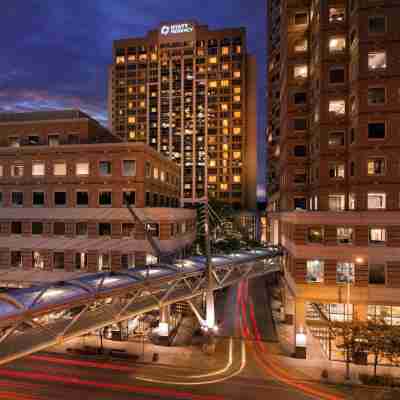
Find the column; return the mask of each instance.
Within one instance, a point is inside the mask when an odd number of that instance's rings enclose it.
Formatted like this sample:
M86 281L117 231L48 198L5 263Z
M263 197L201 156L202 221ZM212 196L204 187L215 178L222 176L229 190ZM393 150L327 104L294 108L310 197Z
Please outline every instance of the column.
M306 308L304 300L296 299L295 306L295 333L294 331L295 339L295 357L305 359L306 357L307 337L306 324L305 326L306 316Z
M170 307L171 306L167 305L160 308L160 320L159 324L158 331L159 336L169 336L169 331L170 311Z

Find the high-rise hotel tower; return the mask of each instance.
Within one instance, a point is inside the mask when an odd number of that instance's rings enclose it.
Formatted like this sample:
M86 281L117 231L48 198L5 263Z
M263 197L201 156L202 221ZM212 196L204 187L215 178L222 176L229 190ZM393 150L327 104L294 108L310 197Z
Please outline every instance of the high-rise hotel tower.
M256 202L256 68L255 59L247 53L245 28L211 30L192 21L179 23L165 23L141 38L131 38L114 41L113 62L109 70L109 118L113 132L128 141L143 141L179 164L181 168L181 196L190 201L207 195L239 207L254 207Z

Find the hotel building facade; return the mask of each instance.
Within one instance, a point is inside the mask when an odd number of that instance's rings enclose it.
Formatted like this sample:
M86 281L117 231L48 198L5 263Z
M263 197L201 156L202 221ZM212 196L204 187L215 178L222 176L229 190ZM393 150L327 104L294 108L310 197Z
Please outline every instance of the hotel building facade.
M7 280L19 284L24 281L24 271L42 271L41 280L47 280L50 275L45 276L46 271L54 271L63 279L73 272L80 273L128 268L180 255L195 240L195 211L178 208L180 175L179 167L144 143L124 143L82 112L73 110L65 111L6 114L0 114L0 268L5 278L4 269L11 271Z
M286 314L293 316L296 333L307 326L311 329L316 320L343 320L347 318L371 319L376 316L384 317L389 323L400 324L400 165L399 161L400 131L400 4L394 0L340 0L334 1L268 0L268 122L267 139L269 152L268 179L269 202L268 213L272 241L286 248L284 263L286 294ZM312 328L326 346L327 329Z
M207 26L191 21L182 23L165 23L143 37L118 40L113 43L113 63L109 69L109 110L110 128L117 135L129 142L144 142L180 165L181 177L181 197L190 202L207 195L237 207L256 208L256 173L257 167L256 134L256 65L254 57L248 54L246 43L246 33L244 28L216 30L209 30Z

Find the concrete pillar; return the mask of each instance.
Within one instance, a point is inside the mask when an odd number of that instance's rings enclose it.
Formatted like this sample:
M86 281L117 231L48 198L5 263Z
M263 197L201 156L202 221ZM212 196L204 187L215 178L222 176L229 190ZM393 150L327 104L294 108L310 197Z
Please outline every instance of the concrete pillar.
M207 290L206 295L206 322L208 329L214 329L215 327L215 315L214 298L214 294L212 290Z
M158 331L159 336L169 336L169 332L170 312L170 306L168 305L166 306L161 307L160 312L160 320L159 324Z
M295 358L301 358L306 359L307 341L307 335L305 322L306 320L306 303L302 300L296 299L295 306L295 328L294 332L295 350Z

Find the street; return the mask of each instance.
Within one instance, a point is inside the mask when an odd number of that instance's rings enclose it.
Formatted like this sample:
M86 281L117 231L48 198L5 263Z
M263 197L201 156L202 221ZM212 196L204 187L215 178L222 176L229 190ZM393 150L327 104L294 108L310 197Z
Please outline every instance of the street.
M278 366L267 355L271 346L276 346L276 338L266 305L265 284L262 280L244 281L217 298L217 319L221 324L220 335L228 340L233 336L232 361L223 371L206 374L196 374L196 365L190 370L183 371L176 366L168 365L146 366L136 363L118 361L108 362L91 360L67 355L40 353L15 362L0 369L0 399L30 400L51 399L94 399L98 400L121 399L151 399L155 398L170 399L216 400L229 399L264 399L266 395L280 399L300 400L309 398L332 400L345 398L331 393L325 389L296 381L289 372ZM163 384L162 382L171 380L174 375L176 384ZM246 344L242 346L243 338Z

